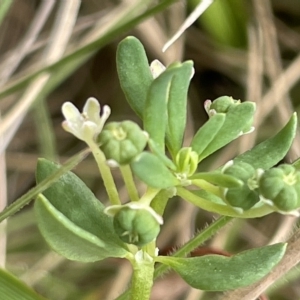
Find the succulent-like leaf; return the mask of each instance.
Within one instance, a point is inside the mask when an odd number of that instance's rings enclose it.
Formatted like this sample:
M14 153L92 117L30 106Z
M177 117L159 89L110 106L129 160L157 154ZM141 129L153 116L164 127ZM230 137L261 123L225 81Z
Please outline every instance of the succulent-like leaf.
M90 238L94 237L95 242L99 247L99 252L101 252L101 241L104 248L109 249L110 257L123 257L127 254L126 246L119 238L114 231L113 226L113 220L103 212L104 207L100 201L98 201L94 195L86 185L72 172L68 172L61 177L58 181L49 188L43 192L44 197L40 197L35 203L35 207L37 218L40 223L42 233L47 241L54 249L59 249L56 245L58 240L54 234L55 230L54 222L57 221L57 233L59 236L59 231L64 229L60 226L65 226L65 232L73 230L73 234L78 234L81 239L83 232ZM36 175L38 183L47 177L59 168L59 165L43 159L39 159L37 167ZM69 251L74 250L74 243L71 242ZM78 260L87 261L87 258L82 258L78 257ZM52 234L47 234L48 230ZM65 254L60 253L64 255L69 252L65 251ZM76 258L69 257L71 260ZM65 237L66 242L69 239ZM46 215L49 220L45 219Z
M284 158L290 148L295 136L297 128L297 117L296 113L294 113L287 124L274 136L262 142L256 146L252 149L238 156L233 160L238 163L239 161L248 163L256 168L268 169L277 164L280 160Z
M251 102L245 102L238 105L233 109L231 109L226 113L225 120L221 128L216 135L211 143L208 144L208 145L199 156L199 161L200 161L229 143L241 135L244 129L245 125L252 119L255 111L255 103Z
M186 125L187 109L187 96L189 84L193 73L193 61L186 61L179 66L175 66L178 70L172 78L167 106L168 121L166 135L166 143L169 150L174 157L181 148Z
M192 62L188 61L183 63L176 63L167 68L163 73L154 80L149 89L145 109L143 116L144 128L149 134L151 139L156 143L163 153L165 149L165 139L172 155L175 156L181 147L186 123L186 114L187 92L190 79L193 67Z
M92 262L104 259L108 257L116 257L123 256L125 252L123 248L116 247L106 243L98 237L84 230L72 222L60 212L41 194L40 194L35 203L35 213L39 228L43 236L54 251L71 260L86 262Z
M225 114L216 114L208 119L199 129L193 138L191 145L192 149L200 155L203 151L213 140L223 125L225 121Z
M247 286L259 280L269 273L272 269L282 258L285 252L286 244L280 243L269 246L244 251L236 255L230 257L226 257L219 255L208 255L200 257L187 258L169 257L160 256L156 258L156 260L171 267L191 286L198 289L210 291L224 291Z
M148 90L153 80L152 74L150 70L148 60L143 46L139 40L132 36L127 37L119 43L117 51L117 69L121 87L125 95L128 102L131 107L140 118L142 118Z
M151 187L159 189L163 189L175 186L179 183L176 177L172 173L162 162L158 157L151 153L147 152L143 152L132 161L130 165L134 174L141 180Z

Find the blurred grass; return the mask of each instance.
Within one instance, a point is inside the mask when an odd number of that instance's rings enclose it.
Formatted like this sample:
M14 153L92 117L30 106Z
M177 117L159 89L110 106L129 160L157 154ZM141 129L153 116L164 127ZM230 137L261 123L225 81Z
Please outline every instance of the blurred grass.
M159 56L166 63L176 60L194 59L196 72L190 89L188 130L186 134L186 144L191 138L193 133L206 119L203 108L203 101L223 95L230 95L238 99L256 101L260 118L256 123L256 132L234 142L203 163L203 168L210 169L218 166L279 130L284 125L292 111L299 111L300 69L299 57L300 49L300 8L298 0L280 1L243 0L215 1L194 26L165 53L161 53L162 46L180 25L198 1L189 0L186 5L176 0L154 1L98 1L86 0L81 3L71 35L64 49L51 49L62 53L60 57L49 62L45 58L46 49L51 47L50 31L59 34L64 28L53 29L54 24L59 21L59 1L55 3L42 28L12 74L0 87L0 123L1 149L5 149L7 170L6 174L8 190L7 199L9 204L34 186L35 160L41 156L56 157L61 161L81 150L85 146L59 127L62 120L60 109L63 102L72 100L80 109L88 97L93 96L99 99L101 105L107 104L112 107L112 120L130 119L137 120L124 100L116 75L115 56L117 43L128 34L136 35L145 45L150 60ZM38 233L30 205L9 219L7 230L7 268L43 295L54 300L75 300L114 299L127 287L130 269L122 260L109 260L93 264L83 264L66 261L51 252ZM296 219L273 214L264 218L252 220L238 220L224 228L207 246L235 252L285 239L293 230ZM0 5L0 22L3 15L0 31L0 78L4 78L6 63L28 31L34 18L38 18L39 10L44 1L1 0ZM160 248L177 246L188 240L194 233L212 221L212 214L196 210L188 204L175 200L168 205L166 223L159 239ZM217 294L199 292L189 288L177 277L171 275L158 282L153 291L152 299L215 299ZM92 166L91 158L87 158L75 171L87 182L101 201L106 202L106 196L96 168ZM300 298L299 283L299 272L293 271L290 282L285 281L271 290L270 299L292 300ZM24 92L31 93L30 86L40 75L48 74L49 78L38 93L25 105L19 100L24 98ZM299 157L300 144L298 138L285 161L290 162ZM119 173L115 172L124 202L127 198Z

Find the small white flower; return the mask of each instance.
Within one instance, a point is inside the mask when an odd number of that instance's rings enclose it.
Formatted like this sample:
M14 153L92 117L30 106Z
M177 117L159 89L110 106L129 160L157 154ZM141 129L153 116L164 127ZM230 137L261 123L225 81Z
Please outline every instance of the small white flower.
M64 130L71 133L79 139L84 141L88 143L90 140L95 140L102 130L105 123L109 116L111 111L109 106L104 106L101 118L100 116L100 104L95 98L91 97L86 101L83 110L82 114L71 102L65 102L62 107L62 112L65 118L65 121L63 121L62 126Z

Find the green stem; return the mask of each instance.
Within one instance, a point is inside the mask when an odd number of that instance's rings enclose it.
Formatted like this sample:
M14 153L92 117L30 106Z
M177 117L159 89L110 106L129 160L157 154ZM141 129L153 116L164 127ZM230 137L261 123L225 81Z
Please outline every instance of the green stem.
M184 257L188 254L206 241L214 235L219 230L231 221L232 217L222 216L211 224L210 226L206 228L202 231L196 236L184 245L177 251L172 254L172 256L177 257ZM153 280L157 279L159 277L169 269L169 266L162 264L155 269L154 273ZM131 289L128 289L128 290L118 297L116 300L127 300L131 299L130 297Z
M212 184L202 179L194 179L193 181L192 179L192 184L211 193L219 197L221 197L220 189L219 187Z
M117 189L110 169L107 165L105 156L98 146L95 142L91 141L88 145L89 146L98 165L104 184L106 190L110 201L112 205L120 205L121 203Z
M190 191L182 187L177 187L177 195L188 201L196 206L201 208L207 211L218 213L218 214L232 217L243 218L251 218L262 217L275 211L272 208L264 204L260 205L262 206L252 208L241 213L235 210L229 206L224 205L215 203L205 199L196 195Z
M146 205L150 205L151 202L154 198L159 192L161 190L153 188L152 188L148 186L146 191L142 197L141 197L139 201L144 204Z
M146 258L141 260L142 261L136 261L132 262L133 264L133 270L134 268L131 284L131 295L130 299L133 300L149 300L150 298L151 290L153 283L154 264L154 260L150 261ZM144 255L148 256L148 254L144 252L140 252L145 254Z
M139 200L139 196L134 182L133 177L130 166L128 165L124 165L126 166L120 166L120 170L123 177L124 182L128 192L131 201L137 201Z
M222 216L214 222L208 227L203 230L196 236L192 239L190 240L177 251L172 254L173 257L185 257L191 252L202 244L214 235L223 227L227 224L232 220L232 218L227 216ZM168 270L169 266L162 264L155 269L154 275L154 279L161 276L162 274Z
M160 191L154 198L151 203L151 206L159 215L163 216L165 208L167 204L169 199L171 196L169 191L165 190L160 190Z

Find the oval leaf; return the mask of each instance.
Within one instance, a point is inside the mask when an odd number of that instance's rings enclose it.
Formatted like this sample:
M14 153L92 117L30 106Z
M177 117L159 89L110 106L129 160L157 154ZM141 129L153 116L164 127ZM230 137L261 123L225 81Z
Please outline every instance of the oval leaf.
M55 183L49 188L42 193L56 210L76 226L98 238L100 240L104 242L107 247L118 249L118 256L123 257L127 253L125 244L123 243L115 233L113 227L113 220L103 212L104 208L103 204L98 200L90 190L76 175L71 172L67 172ZM60 167L56 164L44 159L39 159L37 167L36 176L38 183L50 175Z
M2 269L0 269L0 299L15 300L45 300L47 299L43 297L37 294L37 293L27 286L20 280L8 272Z
M191 286L198 289L209 291L224 291L247 286L259 280L268 274L272 269L282 258L285 252L286 244L281 243L268 246L244 251L236 255L230 257L226 257L217 255L207 255L200 257L187 258L167 257L157 257L156 260L171 267Z
M140 118L142 118L148 90L153 80L153 77L150 70L148 60L143 46L139 40L132 36L127 37L119 43L117 51L117 70L121 87L125 95L128 102L131 107Z
M297 116L295 112L287 124L273 137L264 141L256 146L252 149L238 156L234 160L234 162L245 162L251 164L255 168L269 169L275 165L284 158L290 148L295 137L296 132L297 128Z
M69 259L84 262L94 262L109 257L115 257L124 256L125 250L119 247L112 247L94 235L84 230L73 223L60 212L41 194L40 194L35 203L35 212L39 228L43 236L54 251Z
M151 153L147 152L143 152L131 163L131 167L134 174L141 180L151 187L159 189L163 189L175 186L179 183L177 179L158 157Z

